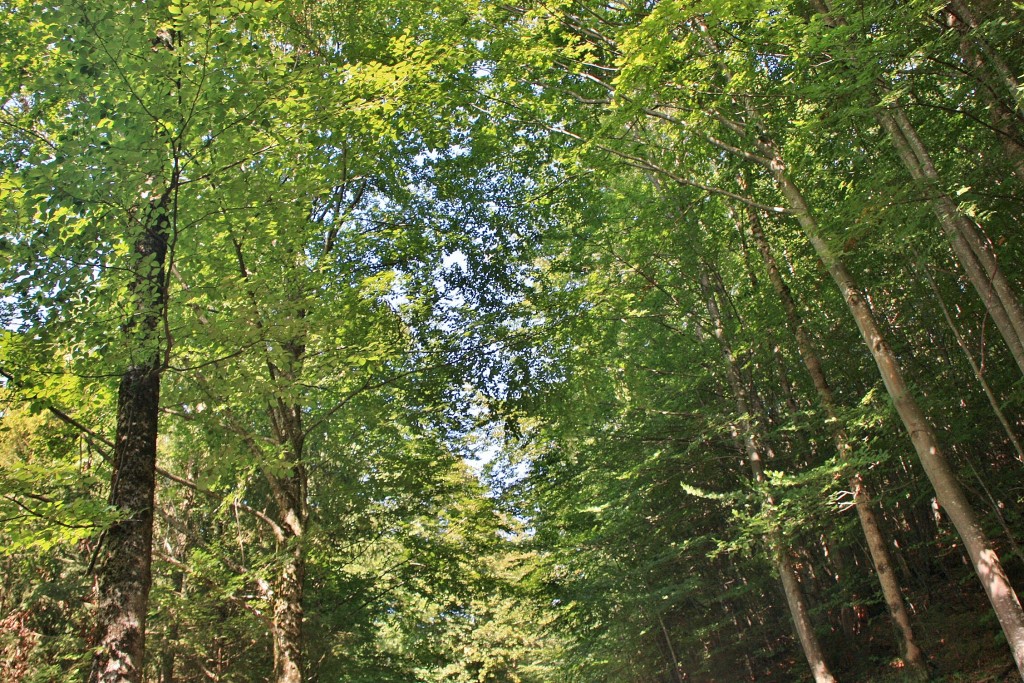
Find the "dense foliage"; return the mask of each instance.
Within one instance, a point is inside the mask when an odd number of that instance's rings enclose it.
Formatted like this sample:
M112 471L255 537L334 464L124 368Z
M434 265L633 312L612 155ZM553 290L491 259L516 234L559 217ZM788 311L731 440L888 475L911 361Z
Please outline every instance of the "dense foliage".
M0 50L0 378L0 679L18 681L655 682L765 680L1002 680L1024 670L1024 612L1014 591L1024 585L1024 446L1024 309L1020 302L1024 256L1024 6L991 0L892 3L837 0L479 3L170 0L40 4L1 1Z

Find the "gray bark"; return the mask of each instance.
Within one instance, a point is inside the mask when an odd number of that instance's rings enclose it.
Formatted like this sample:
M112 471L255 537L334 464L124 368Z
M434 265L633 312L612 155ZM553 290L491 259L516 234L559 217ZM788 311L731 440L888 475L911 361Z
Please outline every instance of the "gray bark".
M972 220L962 214L949 194L939 187L939 176L927 150L918 136L914 127L901 109L893 106L879 113L880 121L889 134L904 165L915 180L928 183L933 186L933 196L930 201L933 212L964 270L1007 344L1020 370L1024 373L1024 314L1017 296L999 264L991 244Z
M701 272L700 285L714 330L714 334L721 348L726 367L727 376L737 406L739 431L754 481L760 484L765 482L760 441L755 425L751 421L751 405L732 349L726 336L720 311L707 275ZM822 649L813 628L804 596L798 578L783 541L776 533L771 537L771 548L782 583L787 605L804 654L816 683L836 683L828 667ZM772 506L775 502L768 496L767 505Z
M772 160L770 169L781 191L811 244L837 285L879 370L882 380L907 431L923 468L936 493L936 498L960 535L974 568L1001 625L1019 671L1024 675L1024 610L1008 579L997 554L985 534L946 458L932 427L906 384L897 357L887 342L864 296L856 285L854 278L821 235L817 223L796 186L788 176L784 162L776 155Z
M964 338L945 303L937 286L930 273L926 270L926 266L922 265L920 269L923 273L934 295L946 322L965 357L975 377L981 386L992 409L1013 447L1019 461L1024 463L1024 450L1014 430L999 403L992 388L986 379L982 370L973 356L965 338Z
M850 477L849 483L858 517L890 616L900 635L902 657L910 668L920 672L926 670L924 655L917 643L889 552L875 514L872 498L860 474L856 473ZM833 392L828 382L821 362L797 308L790 289L781 276L768 242L761 228L758 216L752 211L749 216L751 230L766 266L770 280L783 305L790 328L796 338L800 355L815 387L820 402L833 429L833 439L840 457L845 460L853 454L846 432L839 418Z

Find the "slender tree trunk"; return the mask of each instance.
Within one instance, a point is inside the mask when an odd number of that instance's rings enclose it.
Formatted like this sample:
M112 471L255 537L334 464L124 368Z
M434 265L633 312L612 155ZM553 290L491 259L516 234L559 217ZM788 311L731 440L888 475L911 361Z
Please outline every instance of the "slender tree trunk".
M981 368L975 360L967 343L948 309L934 280L923 264L919 269L925 277L934 295L946 322L965 357L975 377L981 386L992 409L1013 447L1019 461L1024 463L1024 450L1015 432L1001 407L995 394L985 377Z
M931 190L930 205L956 256L1008 346L1020 370L1024 373L1024 311L1016 294L999 265L990 241L975 222L963 214L947 191L942 188L939 175L928 150L901 106L897 103L888 105L878 112L879 122L889 135L903 164L913 179L929 184ZM1003 61L981 41L976 41L980 49L1000 73L1008 89L1020 104L1018 83ZM830 14L827 0L812 0L815 7L833 25L845 25L844 17ZM954 0L951 5L973 28L978 25L973 13L963 0Z
M305 439L301 404L287 404L279 399L276 406L269 411L272 429L278 442L288 455L289 472L284 476L270 474L269 481L278 509L278 524L287 537L279 542L284 558L274 589L272 626L274 646L275 683L302 683L304 643L303 632L305 556L304 538L309 514L307 496L307 483L304 463ZM301 372L305 347L299 340L284 345L288 363L281 368L269 363L270 376L295 384ZM304 312L300 310L297 317L304 318Z
M1024 93L1021 89L1021 85L1013 69L993 47L982 37L973 33L981 26L979 14L966 0L950 0L949 7L963 25L955 27L965 35L965 39L978 52L978 57L983 63L988 65L1001 83L1007 96L1014 102L1014 106L1019 107L1024 106Z
M991 509L1003 531L1013 553L1020 562L1024 563L1024 553L1018 543L1015 535L1006 520L1000 509L999 503L994 497L974 465L967 456L964 457L974 476L975 480L988 501Z
M305 535L309 515L307 481L304 463L305 434L302 417L302 405L276 396L268 406L267 416L275 442L284 454L285 474L265 467L263 472L278 511L273 526L280 564L276 575L271 581L262 580L260 587L265 597L272 605L271 633L273 650L275 683L302 683L304 675L303 609L305 564ZM304 332L300 329L292 339L281 344L283 359L280 364L268 355L265 360L267 376L272 383L294 388L302 372L305 351ZM245 280L250 277L241 240L232 236L239 272ZM259 329L264 327L255 295L250 292L250 298ZM300 306L290 321L299 323L307 313ZM251 446L258 454L259 446Z
M159 683L173 683L175 679L176 649L180 631L177 615L173 615L174 621L169 625L166 636L166 642L160 657L159 678ZM180 569L175 571L172 577L172 583L174 587L174 592L178 594L180 600L185 600L184 589L184 572Z
M988 110L993 130L998 137L1006 158L1010 162L1019 181L1024 182L1024 140L1020 135L1020 127L1024 120L1013 108L1020 105L1020 92L1017 80L1010 68L984 39L975 34L980 24L975 12L962 0L954 0L948 6L947 25L962 36L961 47L964 54L973 62L974 74L979 86L978 91Z
M1009 348L1020 369L1024 373L1024 310L998 262L992 246L972 220L962 214L948 193L939 187L939 176L926 149L913 126L900 107L891 106L880 114L881 123L889 134L904 165L915 180L926 182L933 186L932 209L960 262Z
M181 498L174 502L158 501L158 508L161 512L165 535L163 542L174 565L170 571L170 581L177 605L185 605L189 599L189 591L186 582L186 568L191 548L194 546L194 520L190 514L195 504L195 489L186 488L181 491ZM168 616L170 622L164 635L159 667L158 683L174 683L180 664L178 657L181 615L176 606L172 606ZM198 459L193 455L186 464L185 473L191 481L196 481ZM159 538L156 544L159 548L160 542Z
M878 368L882 379L910 438L924 470L936 493L937 501L945 510L961 538L1005 634L1019 671L1024 675L1024 610L1008 579L997 554L988 540L960 485L948 463L934 431L906 384L896 355L886 341L864 296L857 287L852 276L821 235L817 224L799 190L787 175L785 164L776 154L770 163L770 169L781 191L811 244L838 286Z
M987 105L992 127L998 136L1005 157L1012 167L1012 171L1020 183L1024 183L1024 143L1021 139L1019 133L1022 122L1002 101L996 97L987 88L981 87L981 95Z
M927 669L924 655L916 640L901 589L893 567L893 562L875 513L872 499L864 484L862 476L858 473L850 477L849 483L854 494L855 508L883 594L890 617L900 635L902 656L907 665L919 675L926 674Z
M670 662L673 675L672 678L678 683L684 683L680 666L668 631L660 614L658 620L666 645L668 653L670 657Z
M750 405L733 351L727 339L720 311L707 275L702 272L700 276L700 284L710 318L725 361L728 379L737 405L739 429L754 481L760 484L766 481L763 469L760 440L750 419ZM796 573L784 544L777 533L770 539L771 549L782 583L788 607L803 651L816 683L836 683L828 667L822 649L813 628L804 596ZM770 506L775 503L769 496L766 502Z
M860 474L855 472L850 478L849 483L858 517L890 616L900 635L902 656L909 667L920 672L926 671L924 655L917 644L891 559L875 513L872 498ZM750 229L764 261L769 278L784 308L788 323L797 341L798 350L817 392L820 402L833 429L833 439L841 459L850 459L852 451L846 432L839 418L836 403L821 362L797 308L792 293L782 277L769 244L763 232L756 211L749 214Z
M145 629L151 580L152 545L157 433L161 362L158 337L158 329L166 301L164 275L169 223L167 193L149 206L135 244L134 317L125 330L131 340L133 357L127 370L122 374L119 387L110 503L123 517L104 534L96 563L98 619L93 664L88 680L93 683L136 683L142 680L145 643Z
M788 554L783 547L777 547L776 552L776 559L788 607L796 628L799 639L816 683L835 683L835 679L827 666L822 649L812 626L808 609L796 571Z

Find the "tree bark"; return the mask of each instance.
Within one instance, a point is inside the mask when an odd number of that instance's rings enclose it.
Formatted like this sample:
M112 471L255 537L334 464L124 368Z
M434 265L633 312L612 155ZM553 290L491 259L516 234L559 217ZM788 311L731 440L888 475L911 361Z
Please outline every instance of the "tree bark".
M159 672L159 683L173 683L175 679L177 641L180 635L180 629L177 614L173 615L174 620L168 627L164 647L160 657ZM178 599L183 601L187 599L184 590L184 571L180 568L175 570L171 578L172 584Z
M1020 126L1024 120L1014 109L1021 105L1019 84L1011 69L983 38L977 35L980 22L975 11L961 0L952 0L947 8L947 25L962 36L961 45L963 52L973 63L975 78L979 86L978 91L988 110L993 130L999 139L1006 157L1019 181L1024 183L1024 140L1020 135Z
M1024 310L998 262L989 241L972 221L961 213L949 194L939 187L939 176L928 152L913 126L900 107L891 106L879 114L882 125L889 134L904 165L913 178L933 186L934 195L929 202L944 233L950 241L953 250L1009 348L1020 370L1024 373Z
M797 630L797 634L816 683L835 683L835 679L828 668L819 642L811 624L808 609L796 571L788 554L783 547L778 547L776 560L788 607Z
M268 412L278 442L285 450L290 471L283 476L268 472L267 476L277 507L278 536L277 540L282 561L276 577L268 592L272 605L272 630L274 664L274 680L278 683L303 683L303 609L305 561L304 537L308 518L308 513L305 470L303 466L304 439L300 405L287 406L280 403ZM271 374L294 380L291 369L281 372L275 368ZM301 346L297 346L290 358L296 364L301 364Z
M961 21L963 25L954 27L961 31L967 40L977 52L979 58L990 67L1002 84L1006 93L1013 102L1015 107L1021 107L1024 103L1024 94L1014 70L990 44L982 37L974 33L981 25L979 13L964 0L950 0L949 7L955 16Z
M303 683L303 632L302 625L303 615L304 561L303 552L297 547L290 552L278 575L272 599L273 613L272 625L274 665L274 680L278 683Z
M992 409L1013 447L1019 461L1024 463L1024 450L1015 432L1003 410L992 388L986 379L981 368L975 360L965 338L962 335L942 297L936 283L923 264L920 269L925 277L948 326L976 378L981 386Z
M304 538L309 514L307 495L307 479L304 463L305 430L302 418L303 406L277 396L270 399L266 415L276 444L284 454L284 460L274 468L264 467L263 474L269 486L277 510L276 519L271 522L280 562L277 574L271 581L260 581L260 589L272 607L271 631L274 663L274 682L279 683L301 683L303 679L303 609L305 562ZM280 365L268 355L265 360L267 375L271 382L294 388L303 368L305 349L305 332L300 330L289 340L281 343L284 359ZM232 236L240 276L248 281L250 275L241 240ZM250 290L249 295L258 328L264 326L256 296ZM306 312L300 306L291 317L292 321L305 319ZM250 437L248 443L256 457L263 457L261 450ZM281 465L285 469L283 473L277 470Z
M145 643L145 629L151 580L151 570L157 434L161 365L158 330L166 302L164 275L169 223L167 194L150 204L140 234L135 244L134 317L125 330L132 342L133 360L120 378L110 503L122 517L105 532L97 557L96 572L98 617L93 664L88 681L98 683L136 683L142 680Z
M875 361L884 384L907 431L924 470L935 491L937 501L946 512L963 541L971 561L1002 627L1019 671L1024 675L1024 610L1006 575L998 556L985 534L949 464L930 424L906 384L896 355L888 344L864 296L858 288L852 276L821 235L816 221L797 187L788 176L783 160L776 154L771 161L770 170L810 243L836 283Z
M307 519L304 475L300 463L295 460L294 454L288 454L294 472L285 476L277 476L269 472L265 473L277 506L277 518L273 529L278 548L279 564L274 578L260 581L259 586L264 597L271 605L271 632L274 668L273 681L277 683L302 683L304 674L303 600L304 596L305 561L304 537Z
M902 107L898 103L885 106L878 112L878 120L889 135L903 164L914 180L928 184L931 192L929 204L953 250L1009 348L1020 370L1024 374L1024 311L1016 294L1000 268L990 241L976 223L961 212L947 191L941 187L940 176L926 147ZM1002 60L979 39L974 42L1001 76L1007 88L1020 104L1020 96L1017 81ZM813 5L830 26L846 25L845 17L831 13L827 0L812 0ZM950 6L972 29L979 25L974 14L963 0L953 0ZM889 91L888 84L879 83L883 91Z
M702 272L700 276L700 284L716 338L722 351L729 383L737 406L739 429L754 481L762 485L766 480L763 469L760 439L750 418L750 404L732 348L727 339L720 311L706 273ZM816 683L836 683L828 667L822 649L813 628L804 596L796 573L782 539L775 533L770 540L771 549L782 583L789 611L803 651ZM765 500L770 507L774 502L770 496Z
M670 659L673 678L677 683L684 683L680 666L668 631L660 614L658 620L665 642Z
M303 610L305 559L304 539L308 518L307 483L303 461L305 440L301 406L278 399L277 404L268 411L271 425L276 440L287 455L288 472L283 476L268 472L268 479L277 507L279 528L283 536L277 540L284 558L273 589L273 616L272 625L275 677L276 683L303 683ZM296 382L302 368L305 345L298 340L284 345L287 361L282 369L268 362L268 370L272 378L281 378L292 384ZM298 318L304 317L304 313L299 311Z
M871 495L858 472L848 479L858 517L890 616L900 635L902 656L908 667L919 672L926 671L924 655L916 641L900 587L893 568L893 564L876 516ZM784 308L788 324L797 341L799 353L815 387L820 402L832 427L833 439L841 459L849 459L853 452L846 431L839 418L836 403L821 362L797 308L792 293L782 277L756 212L750 211L749 216L750 229L765 264L769 278Z
M156 540L157 548L163 541L172 565L169 576L176 604L185 605L190 598L186 577L186 569L195 539L192 516L188 513L195 505L195 489L185 488L180 491L180 498L167 501L162 500L157 503L163 526L164 538ZM175 683L180 665L178 654L181 631L181 612L173 605L168 614L169 621L164 634L158 669L158 683ZM188 461L185 471L191 481L195 481L198 474L196 470L197 460L193 455Z

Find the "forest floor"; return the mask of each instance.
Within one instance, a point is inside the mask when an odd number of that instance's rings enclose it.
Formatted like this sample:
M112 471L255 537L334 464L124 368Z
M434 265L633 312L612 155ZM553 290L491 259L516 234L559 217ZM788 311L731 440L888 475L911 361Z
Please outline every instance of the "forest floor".
M928 658L931 683L1007 683L1021 680L995 618L983 596L960 594L933 604L916 616L914 628L919 641ZM863 683L899 683L910 680L900 668L901 662L891 656L894 639L892 631L885 618L874 620L871 642L875 645L838 675L841 680L859 681Z

